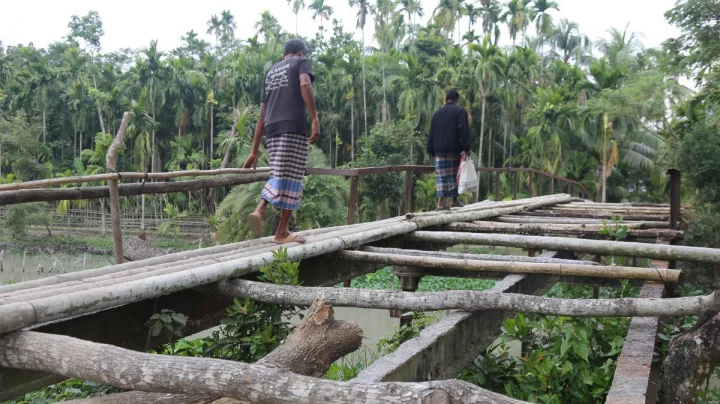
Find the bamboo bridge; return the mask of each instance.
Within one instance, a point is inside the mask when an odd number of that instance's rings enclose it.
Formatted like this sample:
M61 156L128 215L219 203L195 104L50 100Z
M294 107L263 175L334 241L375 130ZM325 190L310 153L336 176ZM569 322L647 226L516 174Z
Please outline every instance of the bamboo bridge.
M591 317L633 317L606 403L655 403L660 365L652 360L661 317L694 315L720 306L717 294L685 298L676 297L681 271L675 269L678 261L720 264L720 249L681 246L679 172L671 171L670 204L593 203L580 185L551 175L532 189L549 195L499 202L485 201L443 212L412 213L412 175L432 168L411 166L307 172L311 175L343 175L352 181L347 225L303 231L307 244L286 244L288 259L300 262L300 287L253 282L257 271L270 262L277 247L268 237L123 263L118 197L125 195L183 191L266 180L267 173L233 169L191 173L113 173L114 162L109 159L110 173L97 178L66 178L0 186L0 205L39 200L77 199L110 197L117 264L0 287L0 401L73 377L110 384L132 392L86 400L82 403L137 402L206 403L253 402L331 402L516 403L520 402L453 379L498 337L503 320L517 313ZM152 355L142 351L168 342L148 335L147 320L162 308L185 314L190 319L182 334L189 335L217 326L234 298L248 297L266 303L311 307L308 315L286 342L255 365L215 359ZM358 347L363 334L357 325L333 320L332 306L388 309L392 312L450 310L447 315L387 356L382 356L350 382L335 382L321 378L330 364ZM406 171L406 215L367 223L354 223L358 176ZM640 299L558 299L541 297L555 283L612 287L620 286L621 279L643 287ZM431 276L495 279L497 283L488 291L415 292L422 277ZM402 292L340 288L335 285L391 265L400 282ZM443 251L458 244L513 247L516 255L471 254ZM601 232L615 216L620 216L628 238L611 241ZM176 182L143 183L148 179L227 174L232 176ZM41 189L52 185L106 180L109 186ZM604 256L630 257L632 266L607 265ZM500 172L538 174L532 171L497 169L496 185ZM637 258L650 259L650 268L637 265ZM117 184L128 179L142 180L143 184Z

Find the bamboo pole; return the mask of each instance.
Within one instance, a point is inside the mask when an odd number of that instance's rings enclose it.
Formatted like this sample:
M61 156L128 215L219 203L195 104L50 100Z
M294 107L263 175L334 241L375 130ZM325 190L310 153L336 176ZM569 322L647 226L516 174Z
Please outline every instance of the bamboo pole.
M87 282L83 289L92 289L53 295L31 300L0 305L0 334L41 322L45 322L88 313L159 296L215 282L232 277L237 277L256 271L274 259L272 252L268 251L225 261L201 265L191 265L191 268L180 270L173 268L164 269L165 273L140 274L134 275L141 278L130 281L126 279L114 280L111 285L99 287ZM291 244L287 248L288 259L296 261L362 245L415 231L422 225L429 225L427 221L423 222L424 217L418 217L415 221L398 223L382 227L341 236L335 236L327 240L307 243L303 245ZM431 223L444 224L459 220L476 220L499 214L500 209L489 209L485 211L450 214L445 218L429 217ZM532 206L548 206L570 198L566 196L555 198L528 199L525 208Z
M604 225L563 225L543 224L529 225L494 222L484 222L476 221L472 223L452 223L443 227L443 230L451 231L493 233L527 234L536 235L543 234L579 236L592 235L604 237L598 232L604 229ZM682 238L684 232L675 230L649 229L640 229L643 224L637 223L624 225L629 228L628 232L628 236L632 237L645 238L675 239Z
M306 307L312 305L315 300L321 299L326 303L336 307L354 307L361 308L417 311L460 310L467 311L496 310L557 316L588 317L642 317L665 316L690 316L699 314L704 310L720 309L720 293L716 292L704 296L664 299L630 298L610 299L567 299L549 298L512 293L498 293L479 291L409 292L404 292L328 287L308 287L280 285L237 279L219 282L214 290L221 295L239 298L248 297L258 302Z
M266 173L250 174L194 180L171 182L119 184L119 192L120 196L142 195L192 191L215 187L236 185L266 181L270 176ZM0 205L6 205L31 202L47 201L93 199L109 197L109 189L105 186L95 186L93 187L84 187L22 190L10 192L0 192Z
M35 189L67 184L76 184L94 182L101 182L113 180L131 179L138 180L161 180L185 177L191 177L212 176L234 174L244 174L265 173L270 171L270 167L260 167L256 169L232 168L228 168L205 170L196 170L176 171L159 173L128 172L99 174L84 176L75 176L7 184L0 184L0 191L10 191Z
M108 188L110 196L110 201L111 219L113 235L113 251L116 264L121 264L123 261L123 248L121 222L121 218L118 181L117 179L108 180ZM117 154L124 141L125 135L129 124L130 118L129 112L124 112L120 127L106 155L106 171L113 172L117 171Z
M603 255L613 255L655 259L715 263L720 263L720 249L640 243L592 240L569 238L471 233L443 232L423 232L416 232L408 236L412 239L424 241L450 243L463 243L524 248L533 248L579 252Z
M312 404L320 402L347 403L482 403L513 404L524 403L458 380L434 381L422 383L374 383L340 382L300 375L262 365L207 358L198 358L142 353L109 345L90 342L70 337L29 331L22 331L0 337L0 366L53 373L113 385L124 389L150 392L228 397L255 403L275 403ZM92 360L78 360L78 358L92 358Z
M600 219L564 218L560 217L556 218L542 217L512 216L502 216L497 218L493 219L494 222L532 224L571 224L575 225L592 224L602 225L604 220ZM642 224L641 228L669 229L669 222L659 221L623 221L623 225L640 223Z
M409 249L373 247L369 246L364 246L359 249L360 251L384 254L423 256L442 258L463 259L485 261L502 261L525 262L550 263L573 264L594 265L598 265L595 261L584 261L564 259L510 255L475 254L467 253L459 253L439 251L429 251Z
M610 220L612 216L620 216L613 212L598 210L591 211L547 210L543 210L541 211L528 212L521 215L526 216L553 217L581 218L592 219L601 219ZM666 221L669 220L669 212L666 214L628 214L623 216L624 220Z
M536 274L566 276L577 276L610 279L623 279L646 280L667 283L677 283L681 272L677 270L615 266L587 265L571 264L523 262L482 261L476 260L427 257L420 257L409 255L396 255L382 254L358 251L341 251L334 254L338 258L346 260L394 265L401 265L433 268L477 271L481 272L492 271L513 274Z

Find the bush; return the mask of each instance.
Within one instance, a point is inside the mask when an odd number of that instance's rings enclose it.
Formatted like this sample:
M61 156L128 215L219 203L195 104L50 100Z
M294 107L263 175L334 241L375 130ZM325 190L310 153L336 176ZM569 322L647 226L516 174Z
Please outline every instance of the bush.
M45 208L45 205L41 203L27 203L25 204L13 205L8 208L7 218L5 221L5 227L11 234L14 239L19 239L24 238L30 225L44 225L50 235L50 218Z

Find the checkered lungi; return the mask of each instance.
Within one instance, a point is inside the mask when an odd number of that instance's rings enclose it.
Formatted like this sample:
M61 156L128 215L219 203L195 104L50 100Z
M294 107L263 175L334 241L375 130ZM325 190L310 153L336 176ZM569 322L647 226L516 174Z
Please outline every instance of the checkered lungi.
M436 196L440 198L454 198L458 196L458 186L457 177L460 164L460 155L436 155L435 160L436 190Z
M299 210L303 189L303 180L305 173L309 146L307 135L287 133L272 137L265 142L270 155L270 161L271 175L260 196L277 209L292 210Z

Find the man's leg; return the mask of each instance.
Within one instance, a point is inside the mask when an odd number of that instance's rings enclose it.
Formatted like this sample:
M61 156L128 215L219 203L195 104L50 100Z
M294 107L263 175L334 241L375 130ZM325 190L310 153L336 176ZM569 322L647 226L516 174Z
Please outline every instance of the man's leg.
M253 212L257 214L261 217L259 218L264 218L264 216L268 202L263 198L261 198L260 201Z
M284 209L281 213L280 224L279 222L278 228L275 235L274 240L278 242L285 242L292 233L289 228L289 222L292 215L293 211ZM303 237L296 234L292 241L303 243L307 240Z

